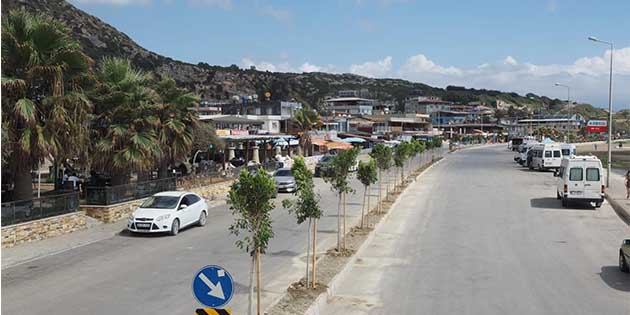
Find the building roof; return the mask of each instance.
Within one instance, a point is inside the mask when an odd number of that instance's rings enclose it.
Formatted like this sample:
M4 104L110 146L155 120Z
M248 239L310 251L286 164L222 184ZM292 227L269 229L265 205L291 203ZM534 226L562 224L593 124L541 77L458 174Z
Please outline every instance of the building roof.
M259 134L257 135L231 135L219 136L219 138L223 139L240 141L239 140L245 141L262 140L285 139L291 139L295 138L295 136L283 134L267 135L263 135Z
M200 117L200 120L209 120L214 122L225 123L231 123L246 124L259 125L263 124L263 121L245 118L245 117L233 115L204 115L204 117Z
M334 149L344 149L342 150L350 149L353 147L351 144L341 141L326 140L322 138L312 138L311 140L313 144L321 147L325 147L327 150Z
M369 101L369 102L373 101L372 99L368 99L357 97L336 97L338 98L334 98L323 100L326 102L338 102L357 101Z

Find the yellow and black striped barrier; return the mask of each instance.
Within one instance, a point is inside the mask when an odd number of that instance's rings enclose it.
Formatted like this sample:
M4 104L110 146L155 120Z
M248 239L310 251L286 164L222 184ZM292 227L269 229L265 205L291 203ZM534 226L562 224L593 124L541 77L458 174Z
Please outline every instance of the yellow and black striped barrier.
M231 315L232 313L230 308L221 309L217 308L204 308L202 309L196 309L195 314L196 315Z

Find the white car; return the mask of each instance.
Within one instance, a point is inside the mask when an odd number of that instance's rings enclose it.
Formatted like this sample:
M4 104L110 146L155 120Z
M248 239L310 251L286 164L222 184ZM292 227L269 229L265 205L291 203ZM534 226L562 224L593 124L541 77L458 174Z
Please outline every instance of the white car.
M191 192L170 191L158 193L148 198L130 215L127 226L129 231L134 232L144 233L167 232L172 235L177 235L180 229L190 225L196 224L202 226L207 223L208 207L206 201L198 195Z

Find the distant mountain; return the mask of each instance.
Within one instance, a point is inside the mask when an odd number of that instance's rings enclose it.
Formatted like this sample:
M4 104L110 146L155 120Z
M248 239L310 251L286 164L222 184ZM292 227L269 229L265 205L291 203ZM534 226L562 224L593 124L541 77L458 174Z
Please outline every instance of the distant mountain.
M338 90L355 89L368 89L376 98L384 100L395 100L402 105L402 100L411 93L439 96L446 100L466 102L481 101L495 107L497 99L523 108L522 112L536 110L546 112L556 112L562 109L562 102L533 94L522 95L490 90L467 89L462 87L449 87L443 89L399 79L376 79L350 74L308 73L278 73L263 71L241 69L235 65L227 67L210 65L206 63L192 64L174 60L147 50L136 43L130 37L97 18L80 10L63 0L2 0L2 17L14 8L23 7L32 12L46 14L64 22L83 46L84 51L97 62L106 56L115 56L129 58L136 66L160 76L168 75L172 77L180 84L197 93L204 99L228 99L234 95L246 95L257 94L261 96L267 91L271 92L273 99L295 99L309 104L317 108L325 96L332 95Z

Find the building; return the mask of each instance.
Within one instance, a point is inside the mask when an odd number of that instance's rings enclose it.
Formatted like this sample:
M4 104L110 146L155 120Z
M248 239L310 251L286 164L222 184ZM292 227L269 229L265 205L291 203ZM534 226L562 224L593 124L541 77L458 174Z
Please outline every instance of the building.
M374 106L376 102L375 100L357 97L338 97L324 100L327 110L333 113L343 113L353 115L372 115Z
M403 134L424 135L429 135L433 134L433 129L429 115L423 114L404 114L402 115L378 115L367 117L365 117L373 122L372 133L375 134L395 136Z
M232 102L222 105L222 114L227 115L272 115L281 116L282 119L289 119L293 117L296 111L303 107L302 103L290 101L252 101L246 102Z
M405 100L404 107L405 113L411 113L428 114L430 115L438 111L442 111L451 110L452 102L444 101L438 97L432 96L415 96L413 97L409 97Z
M218 115L222 114L222 107L225 105L231 103L228 101L214 101L202 100L194 107L189 109L196 111L200 115Z
M534 131L540 127L549 127L563 132L570 131L578 131L583 126L585 122L582 116L578 114L575 114L570 117L566 115L536 115L530 118L520 119L512 123L507 125L508 129L508 134L511 136L518 136L531 135Z

